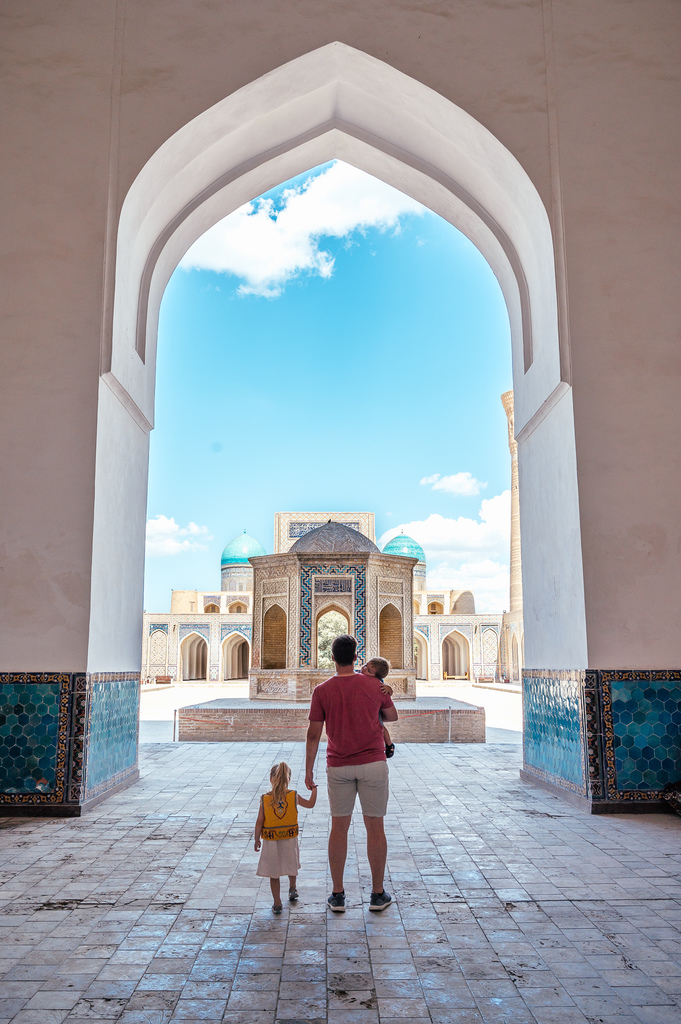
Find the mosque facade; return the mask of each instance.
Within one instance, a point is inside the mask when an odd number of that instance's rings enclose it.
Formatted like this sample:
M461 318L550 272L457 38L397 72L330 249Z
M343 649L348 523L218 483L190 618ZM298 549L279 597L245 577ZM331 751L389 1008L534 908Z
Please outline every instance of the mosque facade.
M372 578L373 566L367 565L368 580L355 574L352 581L327 568L312 571L316 591L308 598L318 603L312 622L317 629L325 608L341 612L349 623L351 603L356 609L369 600L365 588L373 586L379 626L365 643L360 656L387 655L398 675L410 671L416 680L470 680L503 678L502 650L504 613L476 613L474 593L429 586L425 552L415 540L404 534L397 535L380 550L375 546L374 514L366 512L280 512L275 515L274 552L269 557L261 543L245 532L228 543L221 556L221 591L172 591L170 613L144 613L143 677L150 680L214 682L248 678L249 671L267 668L253 663L259 635L265 633L265 619L280 610L282 649L271 665L279 669L317 669L315 629L302 647L284 641L294 616L308 635L311 613L304 593L293 592L302 573L295 561L295 544L329 521L358 533L370 543L369 561L382 553L393 568ZM402 632L409 622L411 643L405 651L393 639L395 627ZM256 577L266 571L271 577L256 585ZM408 580L401 564L407 560Z
M275 513L273 553L270 557L261 543L245 531L227 544L221 556L220 591L172 590L170 614L144 613L142 679L165 682L195 681L216 682L250 678L250 696L309 696L310 689L300 673L318 682L317 636L322 615L333 610L345 618L347 630L360 639L360 658L381 654L392 663L396 694L413 695L415 681L467 680L471 681L520 682L524 653L517 443L515 439L513 391L501 395L507 417L511 473L511 530L509 610L477 614L471 590L438 587L429 584L425 552L415 540L401 532L388 541L380 552L375 543L375 517L373 512L279 512ZM264 640L271 641L265 622L277 623L279 649L276 656L264 655ZM336 560L334 547L342 554L368 558L367 564L342 572L343 559ZM316 568L311 560L298 564L313 534L315 550L306 553L331 555ZM319 529L332 523L337 528L320 538ZM271 671L289 675L269 678ZM410 559L406 576L403 562Z

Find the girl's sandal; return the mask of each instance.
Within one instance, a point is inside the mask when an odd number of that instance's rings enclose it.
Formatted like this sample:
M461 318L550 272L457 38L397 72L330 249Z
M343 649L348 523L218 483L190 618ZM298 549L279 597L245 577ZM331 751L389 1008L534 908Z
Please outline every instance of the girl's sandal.
M289 901L294 902L298 900L299 894L296 888L289 888Z
M275 915L278 915L282 913L282 905L280 904L275 904L272 906L272 910Z

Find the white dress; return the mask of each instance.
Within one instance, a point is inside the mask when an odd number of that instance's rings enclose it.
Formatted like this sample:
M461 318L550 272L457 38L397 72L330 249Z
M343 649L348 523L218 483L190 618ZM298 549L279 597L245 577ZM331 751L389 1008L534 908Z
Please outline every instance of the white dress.
M273 840L262 839L262 845L256 875L271 878L277 878L285 875L297 876L300 868L299 849L298 837L285 839Z

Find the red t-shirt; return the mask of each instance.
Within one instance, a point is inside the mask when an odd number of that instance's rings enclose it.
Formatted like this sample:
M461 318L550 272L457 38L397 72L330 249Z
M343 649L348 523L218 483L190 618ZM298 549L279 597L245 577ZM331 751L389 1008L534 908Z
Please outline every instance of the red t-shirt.
M311 722L325 722L327 737L327 765L334 766L365 764L385 759L385 747L379 711L395 707L390 696L380 692L381 680L374 677L357 673L350 675L334 676L313 689L309 718Z

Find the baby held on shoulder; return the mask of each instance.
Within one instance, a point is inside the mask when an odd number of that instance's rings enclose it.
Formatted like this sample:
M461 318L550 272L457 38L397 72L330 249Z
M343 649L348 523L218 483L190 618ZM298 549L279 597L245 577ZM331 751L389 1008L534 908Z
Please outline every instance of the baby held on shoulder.
M381 657L376 657L369 660L361 669L361 673L377 678L382 684L379 691L392 697L393 689L384 681L390 670L390 663L385 659ZM391 740L390 734L381 718L385 748L386 758L392 757L394 753L394 745Z

